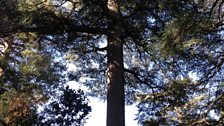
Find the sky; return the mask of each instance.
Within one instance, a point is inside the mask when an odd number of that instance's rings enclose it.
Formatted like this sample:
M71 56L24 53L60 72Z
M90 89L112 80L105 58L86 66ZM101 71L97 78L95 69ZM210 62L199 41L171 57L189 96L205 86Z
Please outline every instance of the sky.
M92 107L92 111L89 116L91 117L88 119L86 124L84 125L87 126L105 126L106 124L106 103L104 103L95 98L90 98L90 106ZM137 110L135 106L126 106L125 109L126 123L125 121L126 125L127 126L138 126L137 121L134 120L135 116L135 115L137 112Z
M90 101L89 105L91 106L92 110L90 114L88 115L89 117L85 126L106 126L106 103L96 98L92 97L88 97L88 98ZM135 106L137 105L128 105L130 106L125 106L125 122L126 126L139 126L136 120L134 120L135 118L135 114L137 114L137 108ZM85 87L81 85L76 82L72 81L71 81L67 83L70 87L70 88L75 89L80 89L80 88L85 91L86 89Z

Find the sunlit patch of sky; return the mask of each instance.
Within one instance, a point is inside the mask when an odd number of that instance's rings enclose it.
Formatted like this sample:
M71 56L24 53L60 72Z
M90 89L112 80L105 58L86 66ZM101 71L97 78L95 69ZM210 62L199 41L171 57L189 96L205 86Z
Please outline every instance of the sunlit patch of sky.
M188 75L191 80L191 81L195 82L200 79L198 78L200 77L198 77L196 72L191 71L191 72L188 73Z
M101 35L101 40L100 38L96 46L100 48L105 48L106 47L108 43L107 42L107 37L103 35L102 37ZM105 50L103 53L102 51L97 53L101 54L106 55L106 54Z
M220 119L220 115L218 114L216 114L218 113L213 110L212 110L209 112L209 116L210 115L212 119L219 120Z
M76 1L76 6L74 9L74 4L72 2L65 0L67 1L63 1L65 2L55 0L54 3L55 4L58 6L60 6L60 7L63 11L70 12L77 11L81 9L82 7L81 1L80 4L77 2Z
M66 66L68 71L70 72L71 71L76 71L77 69L76 65L72 64L73 63L68 63Z

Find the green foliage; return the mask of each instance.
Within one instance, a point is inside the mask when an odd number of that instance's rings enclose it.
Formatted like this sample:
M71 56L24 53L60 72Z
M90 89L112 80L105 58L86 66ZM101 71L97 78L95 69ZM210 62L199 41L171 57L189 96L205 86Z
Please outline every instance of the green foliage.
M86 118L86 117L89 113L91 111L91 107L88 104L88 100L84 94L83 91L79 90L75 91L76 90L69 89L69 87L64 88L66 89L62 89L61 95L57 97L50 102L48 106L47 105L39 116L39 117L42 121L42 124L40 125L64 125L71 126L69 125L76 126L84 125Z
M207 40L201 36L203 36L203 34L206 34L205 31L209 31L213 29L212 24L215 24L215 22L207 21L206 19L202 21L197 21L197 19L189 19L189 18L194 15L188 15L187 17L183 17L183 16L175 18L170 21L166 24L166 27L163 33L161 41L161 45L162 55L174 57L173 56L176 54L182 55L187 50L191 50L192 55L196 54L195 53L194 51L195 51L194 47L197 46L201 46L206 43L207 43ZM194 23L197 22L199 23Z
M16 39L13 41L23 41L24 43L21 42L21 50L16 50L16 48L12 48L10 53L14 55L13 56L8 59L7 64L13 63L13 66L5 69L6 72L1 79L3 87L7 89L6 92L0 95L0 104L1 108L0 113L1 124L16 126L21 125L42 125L41 121L46 117L44 116L40 116L37 112L38 105L45 105L50 97L55 96L60 102L56 104L60 106L65 104L65 108L60 109L65 109L69 106L69 110L63 111L63 114L67 114L73 118L58 123L69 123L84 124L85 116L89 113L90 109L86 100L86 97L82 91L75 92L75 91L67 88L62 91L64 94L60 97L56 95L58 91L64 82L63 75L63 67L58 66L57 62L53 61L53 56L45 50L40 50L37 45L37 43L34 43L32 36L38 37L34 34L28 34L20 34L20 40ZM57 112L50 112L53 104L52 102L50 106L46 107L46 111L44 111L44 115L48 112L55 115L53 116L59 116L60 114L58 109ZM54 122L48 120L49 125ZM18 60L11 60L10 58L16 59Z
M1 83L1 88L6 89L6 93L0 94L0 105L1 107L0 112L0 116L1 124L8 125L17 126L22 125L42 125L41 123L42 119L37 112L38 106L41 105L45 105L50 98L55 95L61 86L65 83L66 73L64 72L65 68L58 62L54 61L54 54L50 54L49 46L41 47L42 45L39 43L40 37L37 33L21 33L16 36L12 36L13 39L9 43L13 45L8 50L7 49L8 53L1 56L1 63L6 65L3 66L4 72L0 79ZM83 108L84 115L80 114L79 123L83 123L84 117L87 115L90 108L87 102L81 100L85 100L84 95L81 91L76 93L74 93L69 90L72 96L77 96L77 100L79 96L81 98L76 102L84 105L82 106L76 105L79 107L77 111L81 111L83 109L80 107L86 107L87 111ZM69 114L71 112L66 110L65 114ZM77 103L73 100L67 102ZM59 100L64 100L63 97ZM54 114L57 116L58 112ZM75 108L70 108L70 110L73 109ZM57 104L61 104L61 102ZM51 108L45 108L50 109ZM77 106L72 106L73 107Z
M0 119L7 125L15 126L22 125L30 125L34 123L35 123L36 118L37 118L35 110L36 106L34 105L40 103L38 102L43 102L45 98L44 97L42 94L38 94L36 91L34 94L29 94L29 92L22 91L18 92L20 91L11 90L11 91L6 92L0 96L0 105L1 107L0 116L1 114Z

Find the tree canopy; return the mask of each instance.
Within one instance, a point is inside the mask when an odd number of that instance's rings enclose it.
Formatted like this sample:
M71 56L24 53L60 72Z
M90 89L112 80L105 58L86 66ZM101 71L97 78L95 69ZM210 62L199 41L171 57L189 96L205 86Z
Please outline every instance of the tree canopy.
M66 114L74 115L70 121L76 125L84 125L87 114L91 111L90 106L88 106L87 99L82 91L77 91L65 88L66 81L68 80L68 75L66 71L66 65L60 57L58 50L51 45L49 45L47 41L43 42L42 36L37 33L31 32L23 32L13 33L12 30L22 24L26 25L28 21L24 21L30 18L28 11L34 11L27 5L32 4L32 1L0 1L1 11L1 31L2 29L1 36L0 49L1 53L0 60L0 67L1 71L0 78L0 125L21 126L41 125L62 124L68 120L62 118L59 122L48 121L48 123L43 123L45 119L51 116L59 116L60 113L53 112L51 105L45 106L53 99L57 98L58 102L57 104L61 106L67 102L73 105L72 108L76 112L66 111ZM45 107L46 111L39 113L39 106ZM71 95L71 99L65 99L66 95ZM58 92L64 92L60 99ZM3 32L11 29L12 31L7 34ZM35 13L39 14L37 9ZM63 111L63 108L59 109ZM78 112L84 112L81 114Z
M40 89L43 84L52 83L62 83L67 81L62 74L62 69L64 64L57 63L53 60L45 60L51 57L65 57L65 61L69 61L73 63L77 66L77 70L69 73L68 78L78 81L91 89L90 95L99 97L107 100L107 126L124 126L124 103L131 104L138 101L139 112L137 118L139 122L144 125L223 125L223 66L224 60L223 56L224 26L224 8L222 0L117 0L16 0L1 0L0 16L2 20L0 22L2 51L1 66L0 70L1 74L2 87L11 86L16 89L23 89L24 82L31 90L35 89L32 83L37 84ZM40 90L45 93L48 90ZM48 75L53 72L52 76Z

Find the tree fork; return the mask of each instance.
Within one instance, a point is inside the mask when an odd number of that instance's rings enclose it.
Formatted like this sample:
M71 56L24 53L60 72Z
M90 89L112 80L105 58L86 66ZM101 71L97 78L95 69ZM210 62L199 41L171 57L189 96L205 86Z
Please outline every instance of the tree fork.
M125 116L124 111L125 113L124 106L125 102L124 93L124 76L123 55L123 42L121 36L123 31L121 23L121 18L119 8L118 0L108 0L107 7L109 11L108 13L110 16L112 20L112 24L110 25L109 30L107 36L108 41L107 52L108 63L107 74L108 83L107 104L107 126L125 126Z

